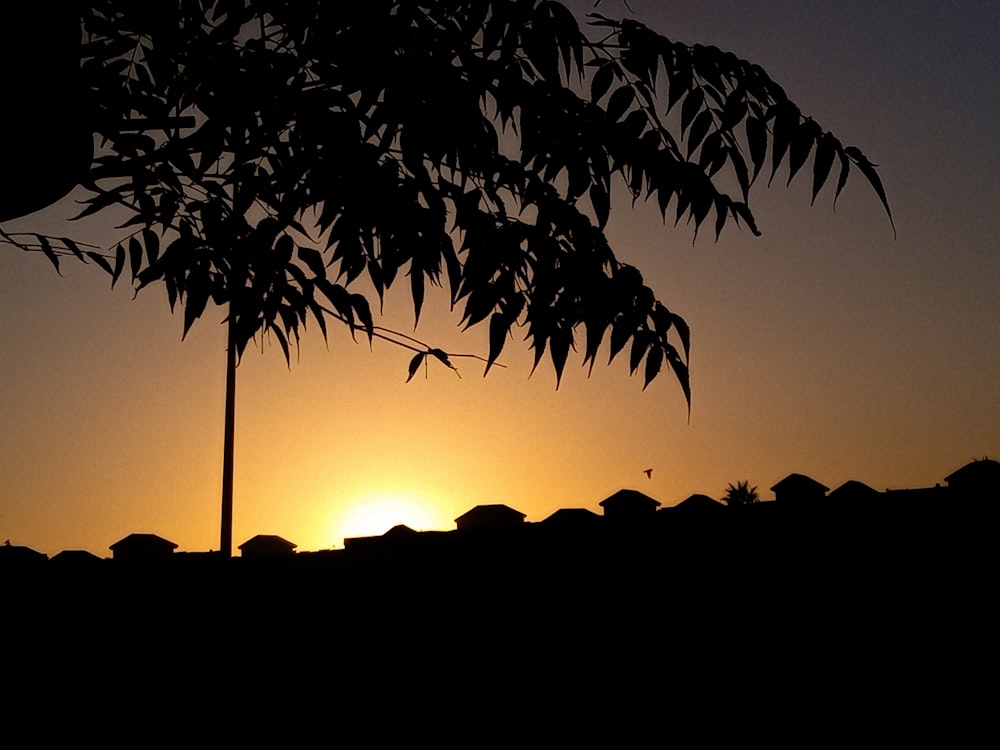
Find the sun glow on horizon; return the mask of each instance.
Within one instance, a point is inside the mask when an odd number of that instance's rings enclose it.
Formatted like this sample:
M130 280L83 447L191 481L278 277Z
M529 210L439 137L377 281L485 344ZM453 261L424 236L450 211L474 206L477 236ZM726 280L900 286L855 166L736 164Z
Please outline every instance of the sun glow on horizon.
M355 498L331 520L331 531L334 539L382 535L396 525L404 524L415 530L448 530L452 522L443 519L430 500L415 492L385 490L366 493Z

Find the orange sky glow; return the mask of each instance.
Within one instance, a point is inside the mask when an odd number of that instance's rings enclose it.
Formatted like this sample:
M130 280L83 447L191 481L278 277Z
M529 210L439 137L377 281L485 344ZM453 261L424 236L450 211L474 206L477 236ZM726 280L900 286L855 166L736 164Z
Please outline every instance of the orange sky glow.
M751 196L763 237L730 227L719 240L666 226L653 209L616 204L609 234L620 258L637 265L665 303L692 327L690 416L674 377L666 371L647 389L628 376L626 360L588 372L572 357L559 390L547 361L530 377L531 353L515 340L486 379L478 360L457 360L461 376L433 365L405 384L410 353L382 341L353 343L346 331L332 330L328 343L311 330L288 367L278 347L264 340L245 356L238 373L234 544L260 533L279 534L307 551L340 547L347 536L383 533L398 522L419 529L453 529L455 518L476 504L507 503L537 522L560 507L589 507L623 487L633 487L670 506L697 492L720 498L728 484L747 479L768 499L770 486L791 472L805 473L832 488L853 478L878 488L930 486L973 458L1000 457L1000 127L1000 104L981 96L1000 87L1000 9L986 3L841 3L822 8L794 2L635 2L635 15L676 39L720 45L763 65L804 110L879 164L898 230L896 237L870 188L855 179L832 210L832 192L809 207L808 179L786 191L783 179ZM107 557L109 545L131 532L155 532L187 550L218 549L225 349L222 311L209 311L181 342L182 320L170 314L162 288L145 289L135 300L126 283L109 292L107 276L92 266L65 262L60 277L42 256L0 247L0 537L53 555L63 549L87 549ZM430 297L416 336L449 352L487 354L487 330L462 331L444 296ZM4 225L6 231L41 231L114 244L117 230L108 224L69 225L70 201ZM388 296L381 325L412 332L412 310L403 290ZM599 10L613 16L621 9L606 0Z

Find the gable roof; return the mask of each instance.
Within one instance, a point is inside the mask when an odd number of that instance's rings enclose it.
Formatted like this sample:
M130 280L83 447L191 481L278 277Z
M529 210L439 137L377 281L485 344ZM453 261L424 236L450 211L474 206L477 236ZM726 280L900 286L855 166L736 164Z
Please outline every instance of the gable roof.
M409 526L405 524L397 524L384 533L382 536L386 538L410 538L419 534L420 533Z
M832 500L850 501L863 500L873 498L879 495L879 491L864 483L856 480L849 480L830 492L828 498Z
M805 492L811 494L820 492L825 493L830 489L817 481L805 475L796 473L792 473L770 488L773 492L781 492L800 493Z
M699 510L708 509L712 510L725 507L723 503L704 494L698 493L694 493L673 507L677 509L690 510Z
M173 542L151 533L133 533L112 544L109 548L116 553L137 553L141 554L148 553L170 553L179 546Z
M986 457L966 464L954 472L945 477L945 481L952 487L984 489L1000 487L1000 462Z
M623 489L599 502L605 514L620 515L625 514L630 515L654 512L661 502L634 489Z
M504 504L486 504L475 506L454 520L459 530L472 529L506 527L521 524L527 515Z
M104 562L104 559L86 550L78 549L72 549L68 550L63 550L59 552L51 558L51 562L61 565L89 565L98 562Z
M29 547L20 545L11 545L8 540L6 544L0 545L0 561L13 564L19 564L43 562L49 560L48 555Z
M272 554L288 554L293 553L297 545L277 535L272 535L258 534L237 547L243 555L250 554L250 555L261 554L269 555Z
M586 508L559 508L540 522L546 526L570 529L575 528L589 528L601 522L601 516Z

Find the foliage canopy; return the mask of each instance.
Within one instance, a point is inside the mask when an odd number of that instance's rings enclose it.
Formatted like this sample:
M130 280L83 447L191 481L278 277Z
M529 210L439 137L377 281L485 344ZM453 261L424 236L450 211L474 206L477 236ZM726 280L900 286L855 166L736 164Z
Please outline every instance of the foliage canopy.
M759 497L756 486L751 487L748 481L738 481L736 485L728 484L726 492L722 502L731 507L737 507L755 504L759 502Z
M489 325L488 371L515 330L522 327L538 365L548 354L559 380L571 350L582 344L583 362L592 368L605 339L613 359L627 348L630 368L648 383L667 365L689 399L688 326L645 285L639 270L617 260L604 232L615 190L655 204L666 219L720 232L731 221L758 232L748 201L751 187L762 174L770 181L784 164L790 182L810 160L813 201L836 171L835 196L855 169L873 188L888 214L888 203L872 162L801 113L761 68L715 48L671 41L637 21L590 14L583 26L565 5L547 0L175 0L171 2L95 0L83 12L82 76L99 149L83 184L88 192L82 216L124 206L130 234L109 257L91 254L114 278L130 274L138 289L162 282L172 306L182 306L185 333L211 303L228 306L240 353L254 337L268 332L288 354L308 322L326 333L330 319L373 335L371 304L354 283L366 277L379 300L392 284L407 283L418 321L428 285L445 287L465 326ZM57 263L61 250L87 255L73 242L43 250ZM137 120L160 125L142 132L126 125ZM176 127L179 116L193 117L193 128Z

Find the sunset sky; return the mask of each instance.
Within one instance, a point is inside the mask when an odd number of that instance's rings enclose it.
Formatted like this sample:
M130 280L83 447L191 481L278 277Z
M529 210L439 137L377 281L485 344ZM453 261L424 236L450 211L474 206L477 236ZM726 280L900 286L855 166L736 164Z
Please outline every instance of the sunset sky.
M459 359L460 376L436 366L405 383L410 352L377 341L372 349L334 328L327 346L313 329L289 368L276 344L248 352L238 371L234 544L260 533L279 534L307 551L343 546L343 537L379 533L400 522L418 529L453 529L455 518L476 504L505 503L539 521L560 507L591 507L620 488L632 486L670 506L697 492L720 498L728 484L747 479L768 499L770 487L791 472L802 472L833 488L852 478L881 489L932 485L973 458L1000 457L1000 7L994 0L842 2L629 0L636 16L674 39L720 46L763 66L805 112L878 163L895 218L896 236L870 187L854 178L833 210L831 190L810 209L808 177L786 190L781 179L751 196L763 237L730 227L719 242L664 225L652 207L632 212L626 200L616 206L609 233L620 258L637 265L668 307L685 317L692 329L690 419L677 381L666 371L645 392L624 361L588 373L572 358L559 390L547 361L532 376L528 346L513 341L486 379L479 362ZM61 278L43 256L0 245L0 538L48 553L78 548L109 556L108 546L130 532L155 532L187 550L218 549L225 353L223 312L210 310L183 341L181 316L171 316L162 287L149 288L135 299L126 282L110 292L107 276L96 267L65 261ZM486 355L486 329L461 332L444 296L429 301L416 336L447 351ZM67 234L113 245L120 233L110 226L66 224L75 207L70 201L3 226L5 230ZM383 325L412 331L412 309L403 288L387 300ZM620 2L605 0L598 9L610 16L627 12Z

